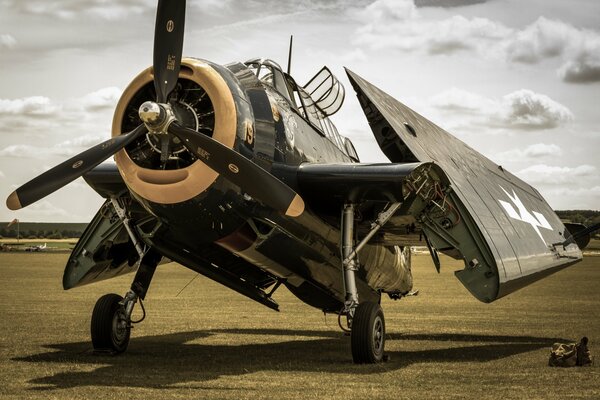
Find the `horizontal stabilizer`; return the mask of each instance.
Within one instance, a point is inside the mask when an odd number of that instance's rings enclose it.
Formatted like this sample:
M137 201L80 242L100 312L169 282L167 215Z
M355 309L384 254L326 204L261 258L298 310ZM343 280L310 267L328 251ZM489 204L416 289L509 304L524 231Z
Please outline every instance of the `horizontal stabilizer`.
M595 231L600 230L600 222L587 227L585 225L576 223L564 223L570 236L565 235L566 239L566 242L570 242L574 241L582 251L588 245L591 239L591 236Z

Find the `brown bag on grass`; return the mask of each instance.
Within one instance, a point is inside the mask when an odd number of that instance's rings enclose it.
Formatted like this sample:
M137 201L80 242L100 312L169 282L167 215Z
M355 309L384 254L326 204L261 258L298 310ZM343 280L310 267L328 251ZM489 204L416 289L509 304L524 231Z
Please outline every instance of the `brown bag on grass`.
M551 349L548 365L554 367L567 367L591 365L592 363L592 359L588 347L587 348L588 341L588 337L583 337L579 343L554 343Z

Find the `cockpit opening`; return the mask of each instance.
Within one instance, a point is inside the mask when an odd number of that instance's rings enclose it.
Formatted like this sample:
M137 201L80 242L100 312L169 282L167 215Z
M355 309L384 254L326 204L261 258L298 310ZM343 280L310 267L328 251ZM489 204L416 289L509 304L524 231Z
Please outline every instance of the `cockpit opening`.
M294 79L289 75L283 72L282 68L276 62L266 59L251 59L244 64L256 74L261 82L272 87L288 101L292 109L311 125L321 134L326 137L337 147L355 161L360 161L352 144L349 139L340 135L329 117L340 109L344 101L345 91L342 85L327 67L323 67L304 87L297 85Z

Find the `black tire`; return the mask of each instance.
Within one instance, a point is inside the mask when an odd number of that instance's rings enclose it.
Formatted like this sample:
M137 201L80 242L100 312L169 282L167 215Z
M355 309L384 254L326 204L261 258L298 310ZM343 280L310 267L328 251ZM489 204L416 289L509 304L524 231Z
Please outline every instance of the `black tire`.
M120 295L114 294L106 294L98 299L94 308L91 321L91 336L94 349L98 351L106 351L114 353L122 353L127 349L130 337L130 332L131 328L129 323L123 325L123 309L120 303L123 299Z
M383 361L385 342L385 323L383 311L379 304L371 302L365 302L359 304L356 310L352 321L351 336L351 346L353 361L358 364L373 363L377 363Z

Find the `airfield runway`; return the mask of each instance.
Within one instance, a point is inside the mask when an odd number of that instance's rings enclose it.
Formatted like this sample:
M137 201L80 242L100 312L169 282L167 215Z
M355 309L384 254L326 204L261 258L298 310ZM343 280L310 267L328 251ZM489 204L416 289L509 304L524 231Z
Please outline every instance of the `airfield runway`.
M276 313L200 276L177 296L196 274L173 263L159 267L149 292L146 321L134 327L128 353L117 357L92 355L89 334L90 315L96 299L107 292L126 293L132 275L63 292L60 279L68 254L36 253L0 253L0 398L81 398L156 399L173 398L235 399L255 398L276 399L427 399L431 398L532 399L600 398L600 362L588 368L555 369L547 366L550 345L556 341L574 341L588 335L592 354L600 360L600 256L595 256L488 306L472 298L454 277L452 271L462 267L458 262L442 258L442 273L438 276L427 255L414 256L413 269L418 296L395 302L383 300L388 336L386 346L390 361L379 365L360 366L352 365L349 338L340 334L335 316L326 316L298 301L283 288L274 295L283 311Z

